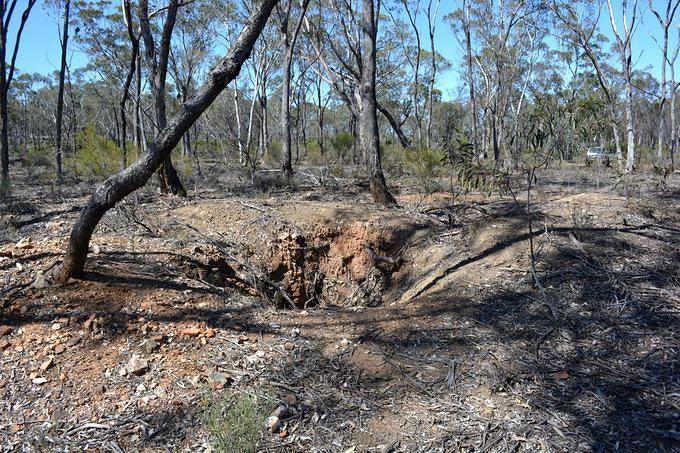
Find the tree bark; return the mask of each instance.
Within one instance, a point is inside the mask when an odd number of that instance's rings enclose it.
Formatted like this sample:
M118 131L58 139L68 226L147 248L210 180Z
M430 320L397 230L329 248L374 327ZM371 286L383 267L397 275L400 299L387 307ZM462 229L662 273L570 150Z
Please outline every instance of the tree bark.
M388 205L396 205L396 200L388 190L382 169L379 132L377 116L376 87L376 60L377 22L374 0L362 0L362 27L363 39L361 85L360 89L361 99L361 108L360 133L361 143L366 156L369 157L370 185L371 193L375 202Z
M310 0L302 0L300 16L292 33L289 32L289 22L292 9L292 0L289 0L286 10L282 13L280 18L281 32L283 35L283 73L280 126L282 135L282 169L284 174L288 179L293 176L291 143L290 110L290 90L292 67L293 55L296 41L300 31L308 5Z
M63 262L55 274L55 281L62 284L72 277L79 277L83 275L90 239L97 225L105 213L124 197L144 185L176 145L184 134L230 82L238 75L244 62L249 56L255 42L260 35L272 11L278 0L262 0L252 14L227 54L208 75L205 81L196 94L181 106L179 112L149 145L147 149L131 166L106 180L95 192L82 210L79 218L73 226Z
M474 80L471 38L470 9L469 0L464 0L464 13L463 24L466 42L467 69L468 75L469 93L471 105L473 138L473 144L476 155L478 152L478 128L477 111ZM484 158L488 158L485 151Z
M124 20L131 45L132 51L129 68L126 77L123 89L122 96L120 103L121 127L122 168L125 168L127 159L127 127L126 106L129 95L129 90L136 72L136 65L139 48L139 38L134 34L132 26L131 8L129 0L123 0L123 6Z
M58 93L56 113L56 129L55 133L56 149L56 163L57 177L58 181L63 181L62 166L62 130L63 118L64 96L64 85L67 60L67 54L69 34L70 8L70 0L65 0L64 9L63 25L61 45L61 57L59 77Z
M139 0L139 18L142 37L145 46L147 63L149 67L151 87L153 99L156 124L155 130L157 134L166 127L167 118L166 113L165 90L172 33L175 25L179 0L170 0L166 13L166 17L163 27L160 46L157 52L151 29L148 10L148 0ZM169 154L163 161L158 173L160 187L162 193L170 193L181 196L186 196L186 191L181 182Z
M9 187L9 129L8 100L9 92L15 69L15 65L22 34L30 13L37 0L29 0L27 5L22 14L18 29L15 36L14 45L10 62L8 67L6 60L7 54L7 36L16 3L14 0L10 5L8 10L4 0L0 4L2 6L0 18L0 121L2 125L0 129L0 191L5 187Z

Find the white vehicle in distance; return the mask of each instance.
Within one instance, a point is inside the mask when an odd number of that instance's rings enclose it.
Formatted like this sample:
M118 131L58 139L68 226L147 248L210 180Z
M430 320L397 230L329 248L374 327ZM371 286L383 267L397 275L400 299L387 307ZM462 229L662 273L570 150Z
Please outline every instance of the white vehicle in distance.
M617 157L615 153L610 152L601 146L587 148L586 159L585 163L588 167L593 161L600 161L603 165L608 166L611 164L611 160Z

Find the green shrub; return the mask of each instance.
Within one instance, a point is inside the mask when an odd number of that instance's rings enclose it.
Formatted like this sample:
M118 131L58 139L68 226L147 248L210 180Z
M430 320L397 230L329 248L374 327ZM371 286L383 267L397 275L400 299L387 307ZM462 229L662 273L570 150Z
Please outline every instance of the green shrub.
M354 144L354 138L352 134L348 132L341 132L334 135L330 140L331 146L334 152L336 157L341 160L344 160L349 152L350 152Z
M306 146L304 158L305 162L309 165L316 166L322 165L326 165L328 161L327 156L321 153L321 149L316 141L309 141Z
M52 167L55 150L51 148L37 148L32 146L27 148L24 164L29 170L33 168L40 167Z
M205 422L211 436L211 444L215 451L229 453L248 453L257 451L256 446L265 425L266 417L266 399L250 395L242 394L232 391L219 396L216 400L205 400L206 409L204 413Z
M445 157L443 153L436 149L422 148L413 148L411 149L406 149L404 153L404 161L407 171L421 178L430 178L439 176L441 168L443 168L442 163Z
M104 137L97 135L94 125L88 123L76 136L77 150L74 156L67 161L66 166L77 174L82 176L97 177L106 177L120 170L123 157L121 149L112 141Z

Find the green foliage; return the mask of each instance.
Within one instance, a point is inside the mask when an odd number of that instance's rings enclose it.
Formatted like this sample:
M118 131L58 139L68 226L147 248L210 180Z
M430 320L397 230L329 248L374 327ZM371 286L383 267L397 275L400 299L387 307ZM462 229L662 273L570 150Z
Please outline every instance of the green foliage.
M230 392L222 395L216 400L205 400L206 409L204 413L204 419L211 436L212 446L216 452L234 453L248 453L257 451L256 445L259 439L266 420L265 411L265 399L254 396Z
M354 142L354 138L352 134L348 132L340 132L331 137L330 142L333 149L336 155L339 159L343 159L352 148Z
M454 141L449 143L447 149L447 154L442 162L451 166L457 177L458 183L462 189L466 192L473 190L477 190L488 193L489 195L495 191L503 191L506 186L506 175L498 170L485 168L476 158L475 154L474 145L467 140L464 136L459 136Z
M77 150L74 156L66 162L67 167L79 175L93 177L106 177L120 170L123 157L122 151L113 141L97 135L94 125L88 123L76 136Z
M405 168L416 176L423 178L429 178L438 176L439 174L438 170L442 168L442 164L446 156L439 150L422 147L420 148L414 148L406 149L404 153Z
M37 167L52 167L52 156L55 151L51 148L39 148L30 146L27 150L24 162L26 167L30 169L33 169Z
M327 162L327 157L322 154L319 146L316 141L311 141L306 144L306 149L304 157L305 161L310 165L325 165Z

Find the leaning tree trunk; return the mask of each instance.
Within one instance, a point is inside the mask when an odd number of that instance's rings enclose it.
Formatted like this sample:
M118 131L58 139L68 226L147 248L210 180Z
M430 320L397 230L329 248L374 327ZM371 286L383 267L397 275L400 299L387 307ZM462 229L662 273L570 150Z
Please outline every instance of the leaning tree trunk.
M272 11L278 0L262 0L258 8L254 11L228 53L208 75L204 83L195 95L181 106L179 112L149 145L147 149L131 166L117 174L110 177L97 189L82 210L79 218L73 226L63 263L55 272L55 281L59 283L67 282L70 277L79 277L83 275L91 236L103 215L119 201L127 195L144 185L174 148L184 134L230 82L238 75L244 62L249 56L255 42L260 35Z
M388 205L396 205L396 200L388 190L382 169L381 162L380 142L377 115L376 88L376 53L377 25L375 15L374 0L362 0L363 9L362 16L363 39L361 84L360 95L361 93L360 135L361 143L365 153L369 157L370 185L371 193L375 202Z

